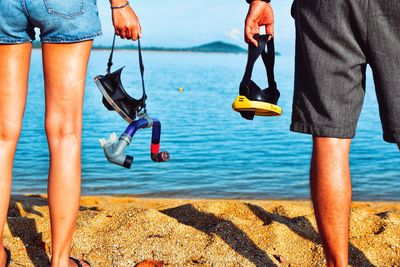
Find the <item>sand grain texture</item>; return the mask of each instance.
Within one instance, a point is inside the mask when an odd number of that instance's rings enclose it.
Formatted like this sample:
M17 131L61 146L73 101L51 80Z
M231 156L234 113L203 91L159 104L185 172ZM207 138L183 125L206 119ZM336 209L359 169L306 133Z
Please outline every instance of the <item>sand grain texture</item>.
M166 266L325 266L322 247L317 233L313 211L309 201L264 201L144 199L129 197L88 196L82 198L79 219L74 237L72 255L89 260L93 266L134 266L139 262L146 259L163 261ZM352 211L350 256L352 266L400 266L400 203L354 203ZM12 250L13 259L12 266L48 266L51 244L48 208L46 196L14 196L10 206L8 221L5 232L5 245Z

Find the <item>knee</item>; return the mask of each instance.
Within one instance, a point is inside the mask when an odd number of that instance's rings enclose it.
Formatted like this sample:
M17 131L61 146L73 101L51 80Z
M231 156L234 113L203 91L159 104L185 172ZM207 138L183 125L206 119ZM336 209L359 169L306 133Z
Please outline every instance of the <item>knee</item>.
M0 124L0 141L3 142L15 142L15 144L18 140L21 132L22 125L22 122L18 122L12 121L14 122L9 121L11 122L4 122Z
M325 153L332 154L348 154L350 149L351 141L353 140L349 139L335 138L325 137L313 136L313 147L314 152L320 151Z
M50 143L58 142L80 143L81 139L81 124L77 122L73 121L66 121L55 119L46 119L45 126L46 135L49 142Z

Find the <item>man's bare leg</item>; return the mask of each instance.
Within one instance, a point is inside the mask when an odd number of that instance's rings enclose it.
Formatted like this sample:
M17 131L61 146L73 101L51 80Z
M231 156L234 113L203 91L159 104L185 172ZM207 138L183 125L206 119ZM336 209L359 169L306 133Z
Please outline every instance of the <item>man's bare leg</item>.
M349 224L349 220L351 205L351 182L349 164L349 154L351 139L344 139L317 137L313 137L313 151L310 174L311 192L318 228L322 241L327 261L328 267L348 267L348 262Z

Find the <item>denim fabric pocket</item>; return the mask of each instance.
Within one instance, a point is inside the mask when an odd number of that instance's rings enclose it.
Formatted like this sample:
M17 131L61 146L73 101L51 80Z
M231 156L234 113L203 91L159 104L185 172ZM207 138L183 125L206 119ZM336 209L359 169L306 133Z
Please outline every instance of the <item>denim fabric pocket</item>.
M49 14L50 14L61 17L65 19L71 19L80 15L84 14L84 0L44 0L44 3Z

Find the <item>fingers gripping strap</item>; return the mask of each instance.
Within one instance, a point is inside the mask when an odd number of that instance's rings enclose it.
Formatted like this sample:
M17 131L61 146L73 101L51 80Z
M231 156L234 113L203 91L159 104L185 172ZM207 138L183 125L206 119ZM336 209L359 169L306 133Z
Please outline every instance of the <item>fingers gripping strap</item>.
M269 36L267 35L259 35L255 37L258 41L258 47L253 45L249 45L248 52L248 59L245 72L243 79L244 82L250 82L255 63L261 54L267 73L268 81L269 86L276 86L274 75L275 51L274 44L274 40L267 41Z

